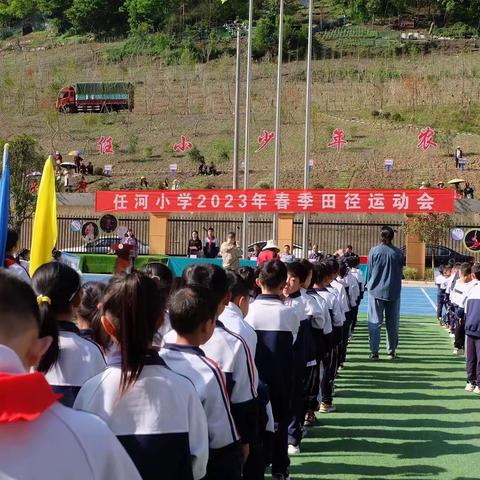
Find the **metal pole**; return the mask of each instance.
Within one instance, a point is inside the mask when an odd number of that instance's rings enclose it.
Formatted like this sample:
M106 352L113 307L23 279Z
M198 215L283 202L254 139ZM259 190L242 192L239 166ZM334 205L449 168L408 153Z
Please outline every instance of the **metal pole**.
M245 117L245 140L244 163L244 189L247 190L249 183L249 154L250 132L251 97L252 69L252 43L253 21L253 0L249 0L249 14L248 29L247 52L247 68L246 91L246 101L245 108L246 112ZM248 251L247 244L248 216L244 212L243 217L242 242L242 246L245 258L247 258Z
M8 157L9 148L9 144L7 142L4 146L3 156L2 169L2 175L5 170Z
M276 107L275 134L275 145L274 168L274 179L273 183L274 189L279 189L280 169L280 158L281 136L281 91L282 75L283 53L283 34L284 12L284 0L280 0L279 26L278 35L278 48L277 71ZM273 239L278 240L278 214L274 214L273 223Z
M241 78L240 80L241 72L241 41L240 43L241 35L241 25L237 24L236 27L237 34L236 53L236 78L235 101L235 115L234 138L233 167L233 189L239 189L239 155L240 133L240 92Z
M307 60L306 91L305 124L304 157L304 188L306 191L309 187L309 178L310 174L309 170L310 150L310 134L311 112L311 100L312 78L312 57L313 35L313 0L309 0L309 20L308 25L309 30L307 52ZM308 213L304 213L303 223L302 250L304 258L308 258L308 239L309 217Z

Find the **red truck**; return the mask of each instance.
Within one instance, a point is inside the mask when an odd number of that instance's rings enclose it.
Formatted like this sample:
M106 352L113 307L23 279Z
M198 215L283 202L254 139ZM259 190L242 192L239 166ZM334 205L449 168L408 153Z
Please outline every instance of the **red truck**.
M56 101L56 111L66 113L89 112L101 112L105 113L122 110L127 110L132 111L134 107L134 88L133 84L125 82L102 82L100 83L79 83L65 87L60 92Z

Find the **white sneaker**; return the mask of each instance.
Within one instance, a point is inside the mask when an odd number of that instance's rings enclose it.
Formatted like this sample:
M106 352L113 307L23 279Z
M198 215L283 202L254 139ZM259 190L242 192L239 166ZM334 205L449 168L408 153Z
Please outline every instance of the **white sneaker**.
M480 394L480 389L477 385L473 391L473 393L478 394Z
M297 446L289 444L288 447L288 455L290 456L292 455L296 455L300 454L300 450L299 446Z
M455 338L455 334L453 333L451 333L449 334L450 338Z
M454 348L452 354L455 355L459 355L459 350L458 348Z
M470 392L474 392L474 391L476 387L472 383L468 382L467 383L465 387L465 391Z

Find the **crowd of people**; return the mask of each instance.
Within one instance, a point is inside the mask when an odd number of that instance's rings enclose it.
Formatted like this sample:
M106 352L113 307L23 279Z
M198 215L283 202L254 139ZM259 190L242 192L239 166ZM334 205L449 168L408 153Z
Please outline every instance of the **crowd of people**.
M31 287L11 269L0 271L0 381L0 401L4 418L0 418L0 472L11 478L65 478L132 479L136 478L189 479L263 479L269 465L274 480L289 480L289 457L299 453L307 428L316 424L316 411L326 415L334 411L335 378L346 362L348 345L354 331L365 282L359 267L359 258L346 249L326 258L319 254L315 261L299 260L280 261L279 249L271 242L257 268L239 267L232 261L227 270L212 264L198 264L187 268L177 280L165 264L149 263L143 271L115 275L108 285L94 282L82 285L80 275L65 264L54 262L39 267L31 280ZM211 255L224 250L210 229L206 246L193 234L190 247L200 249ZM45 444L46 438L50 448L33 448L36 442ZM29 392L20 402L15 392ZM235 244L234 235L224 243ZM28 462L18 462L18 458L28 458Z
M439 325L447 330L453 339L453 355L466 356L466 368L467 376L466 391L480 394L480 263L456 263L452 262L446 265L441 265L435 281L438 289L437 300L437 314Z

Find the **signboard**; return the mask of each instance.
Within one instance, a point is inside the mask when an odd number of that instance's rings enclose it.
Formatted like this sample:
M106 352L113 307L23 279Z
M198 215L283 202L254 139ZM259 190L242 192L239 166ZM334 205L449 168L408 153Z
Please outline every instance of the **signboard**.
M166 212L237 212L260 213L351 213L451 213L455 211L454 189L409 190L320 190L184 190L162 191L96 191L96 212L142 213L149 212L157 213Z
M480 251L480 229L473 229L468 231L465 235L464 240L464 244L467 249L472 252L476 253Z
M461 228L453 228L451 231L451 237L453 241L461 241L464 239L465 235L465 233L463 229Z

